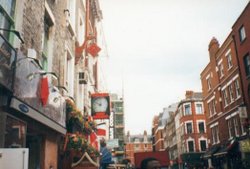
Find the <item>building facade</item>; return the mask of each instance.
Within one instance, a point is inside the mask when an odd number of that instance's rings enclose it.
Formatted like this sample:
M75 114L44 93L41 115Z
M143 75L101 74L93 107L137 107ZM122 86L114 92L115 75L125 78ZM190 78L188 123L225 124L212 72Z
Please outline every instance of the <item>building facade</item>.
M204 100L204 104L207 120L207 127L210 140L209 142L210 148L204 156L208 160L209 166L218 166L226 168L242 167L242 162L244 158L245 154L242 150L248 129L246 127L249 114L249 102L247 74L247 54L249 50L248 41L244 47L244 41L247 32L249 32L249 24L245 24L250 12L249 3L233 26L233 31L228 36L221 46L215 38L212 39L209 45L209 52L210 60L208 64L201 74L202 87Z
M86 47L97 41L98 36L95 32L97 23L101 18L101 14L98 2L89 0L81 1L70 0L66 1L48 0L43 1L13 0L8 1L0 0L0 44L0 115L1 119L0 128L0 148L27 148L29 151L29 168L60 168L61 161L59 155L62 149L63 142L66 132L66 122L65 100L69 98L74 98L79 109L86 113L90 113L90 93L98 91L98 86L97 59L86 51ZM82 45L83 49L80 54L76 52L78 48L77 43L84 44L84 41L86 46ZM79 76L79 72L87 72L88 76L83 77ZM92 39L89 38L90 34L95 35ZM85 80L84 85L81 80Z
M113 151L113 158L115 158L115 161L120 162L121 162L125 155L125 150L124 152L125 146L124 148L125 140L125 128L124 109L124 101L122 97L120 97L116 94L111 94L111 106L112 112L111 110L112 115L110 121L114 122L112 128L110 128L110 139L114 139L118 140L118 147L115 147Z
M126 136L125 147L125 158L130 160L133 165L135 164L134 153L141 152L151 152L153 151L152 142L152 138L149 134L148 136L146 131L144 131L143 135L130 135L129 131Z
M152 132L153 142L153 151L162 151L166 150L164 148L164 139L163 135L164 131L164 125L165 127L166 118L164 121L163 117L163 113L160 113L160 114L154 117L153 122Z
M205 165L201 159L202 154L206 151L208 145L208 141L206 127L206 119L202 99L202 95L200 92L186 91L185 99L181 100L178 105L177 110L175 114L176 118L175 121L179 119L179 124L177 123L175 131L178 131L176 137L180 139L180 142L178 142L177 147L178 156L176 160L181 168L186 167L200 167Z

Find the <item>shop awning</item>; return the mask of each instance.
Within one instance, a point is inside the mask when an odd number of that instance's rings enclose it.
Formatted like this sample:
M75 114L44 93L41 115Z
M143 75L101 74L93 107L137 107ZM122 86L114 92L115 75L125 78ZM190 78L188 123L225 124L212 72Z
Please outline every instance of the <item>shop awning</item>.
M211 156L219 150L220 146L216 145L212 146L208 151L207 150L203 156L203 158L208 159L206 158L211 158Z
M220 147L220 149L213 155L217 157L225 155L229 152L235 147L237 143L236 139L232 139L232 140L227 143L227 144Z
M185 153L181 155L182 162L191 163L201 163L202 161L202 157L204 153Z

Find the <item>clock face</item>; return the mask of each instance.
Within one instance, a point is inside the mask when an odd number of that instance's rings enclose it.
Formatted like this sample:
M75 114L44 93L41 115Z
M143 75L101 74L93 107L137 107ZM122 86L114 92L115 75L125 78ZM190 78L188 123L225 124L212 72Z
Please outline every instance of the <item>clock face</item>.
M106 97L98 97L97 99L96 97L93 101L93 104L92 104L94 112L106 112L108 107L108 102Z

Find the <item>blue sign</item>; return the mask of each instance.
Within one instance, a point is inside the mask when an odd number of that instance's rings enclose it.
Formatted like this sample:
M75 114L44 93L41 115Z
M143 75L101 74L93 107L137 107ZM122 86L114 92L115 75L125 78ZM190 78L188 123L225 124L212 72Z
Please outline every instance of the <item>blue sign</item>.
M27 106L24 104L19 104L19 106L18 106L21 111L25 113L28 113L29 109L28 106Z

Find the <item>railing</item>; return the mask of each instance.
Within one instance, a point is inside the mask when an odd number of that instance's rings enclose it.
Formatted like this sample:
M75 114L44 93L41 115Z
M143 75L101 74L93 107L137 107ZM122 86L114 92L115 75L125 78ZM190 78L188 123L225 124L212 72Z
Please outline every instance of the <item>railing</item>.
M6 88L11 91L13 91L13 87L14 71L13 66L16 60L16 52L15 50L4 37L0 34L0 84Z

